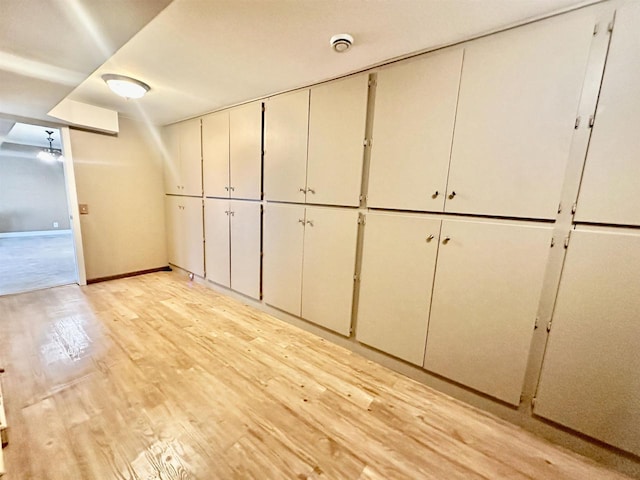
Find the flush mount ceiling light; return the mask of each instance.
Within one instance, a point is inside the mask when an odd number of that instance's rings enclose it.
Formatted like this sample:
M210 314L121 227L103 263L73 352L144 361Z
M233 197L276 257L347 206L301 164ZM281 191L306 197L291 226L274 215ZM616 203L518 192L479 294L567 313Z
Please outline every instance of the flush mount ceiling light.
M337 34L331 37L330 44L334 51L340 53L344 52L350 48L354 42L354 38L349 34L343 33L341 34Z
M149 85L136 79L122 75L112 74L106 74L101 76L102 78L112 91L118 95L128 99L135 99L140 98L146 94L150 89Z

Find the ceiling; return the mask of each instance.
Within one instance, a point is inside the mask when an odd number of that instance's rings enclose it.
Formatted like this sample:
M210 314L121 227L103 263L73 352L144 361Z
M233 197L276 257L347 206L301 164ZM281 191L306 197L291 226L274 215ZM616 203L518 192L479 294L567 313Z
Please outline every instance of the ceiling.
M9 10L10 21L0 12L0 114L6 108L32 118L46 118L46 113L63 97L122 112L124 116L141 117L153 123L162 125L241 102L308 85L370 67L386 60L448 44L573 7L595 2L591 0L222 0L175 0L162 9L170 0L0 0L0 10ZM149 84L152 90L141 100L124 100L111 93L100 78L105 72L132 76ZM2 60L7 51L19 57L51 66L49 78L12 70L30 69L28 64L10 70ZM332 52L328 39L335 33L351 33L355 38L353 49L341 54ZM51 11L64 26L52 26L49 16L40 10ZM30 25L28 34L20 33L15 22ZM35 12L35 20L29 20L29 12Z

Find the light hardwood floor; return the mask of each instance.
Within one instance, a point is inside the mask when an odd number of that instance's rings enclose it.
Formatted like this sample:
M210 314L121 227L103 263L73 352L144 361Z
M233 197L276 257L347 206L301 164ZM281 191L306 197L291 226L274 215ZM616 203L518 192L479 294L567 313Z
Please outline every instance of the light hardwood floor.
M3 480L135 479L139 480L208 479L501 479L619 479L626 478L572 453L560 449L516 427L478 411L344 349L171 273L159 273L82 287L70 286L0 298L0 364L7 369L3 381L9 425L9 446L4 450L7 473Z

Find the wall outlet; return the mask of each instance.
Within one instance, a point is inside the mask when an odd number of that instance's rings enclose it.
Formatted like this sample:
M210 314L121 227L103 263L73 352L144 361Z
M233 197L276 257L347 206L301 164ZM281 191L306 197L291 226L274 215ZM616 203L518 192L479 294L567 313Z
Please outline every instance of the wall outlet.
M79 213L82 214L88 214L89 212L88 205L86 204L79 204Z
M57 228L59 227L59 223L57 222L53 222L53 228Z

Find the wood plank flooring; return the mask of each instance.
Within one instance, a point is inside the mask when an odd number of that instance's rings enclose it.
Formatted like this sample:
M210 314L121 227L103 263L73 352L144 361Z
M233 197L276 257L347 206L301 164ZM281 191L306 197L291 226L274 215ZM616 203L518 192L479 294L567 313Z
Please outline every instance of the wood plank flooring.
M9 427L9 445L4 451L7 473L3 480L46 480L97 479L101 480L274 479L619 479L626 478L446 396L324 340L173 274L164 272L81 287L69 286L0 298L0 364L8 371L2 376Z

